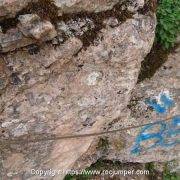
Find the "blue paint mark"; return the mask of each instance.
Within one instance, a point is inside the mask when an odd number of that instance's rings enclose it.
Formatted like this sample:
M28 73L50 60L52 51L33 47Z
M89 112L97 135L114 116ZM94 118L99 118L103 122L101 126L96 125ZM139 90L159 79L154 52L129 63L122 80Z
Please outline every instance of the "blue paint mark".
M179 135L180 134L180 116L177 116L173 118L173 120L172 120L172 126L171 129L174 129L174 131L171 131L171 134L172 134L176 136L176 135ZM177 127L179 127L178 129ZM177 129L176 128L177 128Z
M164 105L166 108L167 109L168 109L174 106L175 102L174 104L174 101L165 94L161 94L160 100Z
M173 118L172 125L175 126L180 126L180 116L176 116Z
M177 116L173 118L171 123L168 128L168 130L165 134L164 137L165 137L163 142L162 145L162 146L166 147L173 146L180 143L180 140L178 139L173 139L175 140L171 139L174 138L180 134L180 116ZM166 142L168 140L171 142Z
M180 143L180 140L176 138L180 133L180 116L175 116L172 120L170 124L163 122L159 122L149 125L148 125L143 128L142 129L136 139L135 144L132 149L131 152L133 154L141 154L139 153L143 150L148 150L152 148L154 148L158 146L165 147L171 147L175 145ZM149 147L147 147L144 149L142 149L141 144L144 141L146 141L150 139L156 139L155 143ZM159 125L160 125L160 130L156 133L150 133L147 131L152 130L155 126Z
M171 123L159 122L149 125L148 125L141 129L141 130L136 139L135 144L132 149L131 152L133 154L141 154L139 153L143 150L148 150L152 148L154 148L158 146L165 147L171 147L175 145L180 143L179 139L178 141L177 138L177 137L180 133L180 116L178 115L172 119ZM157 102L156 99L148 99L144 102L148 105L154 109L157 113L162 114L167 113L168 109L169 109L175 105L174 101L168 95L164 93L160 94L160 103ZM142 147L145 149L142 149L141 143L144 141L150 140L151 139L155 139L155 140L154 144L148 147ZM160 125L160 129L158 132L154 133L151 133L147 131L152 130L158 125Z
M175 104L173 100L165 94L161 94L160 97L161 105L160 103L159 105L155 99L149 99L145 101L145 103L154 109L157 113L162 114L166 113L168 109L169 109L175 105L173 104Z
M151 100L149 98L146 102L146 104L150 106L158 113L162 114L166 112L166 108L160 105L156 102L153 101L155 100Z
M140 145L142 141L145 141L151 139L156 139L156 142L152 145L150 147L146 147L146 150L153 148L154 148L162 143L163 139L162 134L166 128L166 124L162 122L159 122L157 123L145 126L146 127L142 128L141 132L139 134L136 139L136 143L131 152L131 153L135 154L139 154L140 153L142 148L141 149L141 145ZM146 131L151 130L157 125L160 125L160 129L159 132L155 133L149 133Z

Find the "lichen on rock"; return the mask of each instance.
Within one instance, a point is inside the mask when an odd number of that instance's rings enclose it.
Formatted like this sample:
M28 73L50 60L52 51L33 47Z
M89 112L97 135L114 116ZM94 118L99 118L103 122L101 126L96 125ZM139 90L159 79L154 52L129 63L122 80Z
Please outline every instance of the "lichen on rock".
M127 1L129 2L115 0L111 1L107 0L96 0L88 1L76 0L66 1L54 1L59 13L55 19L41 16L45 13L46 8L43 4L42 10L37 8L30 10L36 3L40 4L41 1L35 2L35 1L14 9L12 14L4 13L1 17L3 20L2 26L9 17L14 17L18 21L7 28L4 25L0 34L0 40L1 54L0 59L0 111L0 129L2 133L0 144L4 143L1 159L3 159L0 173L3 179L13 178L26 179L38 179L39 176L31 173L31 169L53 169L66 170L75 167L82 168L88 165L83 159L89 158L87 162L91 163L95 160L90 156L96 154L95 145L99 137L89 137L73 139L63 139L59 141L51 140L44 141L46 138L65 135L95 133L105 129L112 128L114 123L118 121L122 126L132 123L126 119L130 115L126 112L131 96L131 94L137 82L141 64L145 56L149 53L154 41L156 22L156 18L153 12L145 14L141 14L137 11L144 6L144 1ZM114 157L111 153L113 152L126 150L127 154L119 160L129 160L129 145L126 139L137 132L128 132L126 135L120 134L120 139L114 136L107 140L111 144L103 154L108 158ZM56 174L55 177L46 177L49 179L63 179L65 174ZM5 4L3 0L1 4L0 8L4 9ZM40 137L44 140L37 142L33 142ZM8 144L8 139L15 143ZM133 161L138 161L143 160L138 158ZM11 1L12 5L16 1ZM8 4L5 8L10 8ZM29 142L30 137L33 141ZM114 137L114 141L110 139Z

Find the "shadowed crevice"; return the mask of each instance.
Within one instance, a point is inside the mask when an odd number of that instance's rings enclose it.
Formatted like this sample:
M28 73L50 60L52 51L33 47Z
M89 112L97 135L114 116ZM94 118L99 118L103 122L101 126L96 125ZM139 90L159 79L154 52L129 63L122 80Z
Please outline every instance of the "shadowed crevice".
M152 48L150 53L149 53L141 64L141 68L138 79L138 83L139 83L145 80L145 79L149 79L154 76L154 75L159 69L168 59L168 55L174 51L178 46L177 44L175 47L168 50L165 49L160 45L156 43L155 43Z

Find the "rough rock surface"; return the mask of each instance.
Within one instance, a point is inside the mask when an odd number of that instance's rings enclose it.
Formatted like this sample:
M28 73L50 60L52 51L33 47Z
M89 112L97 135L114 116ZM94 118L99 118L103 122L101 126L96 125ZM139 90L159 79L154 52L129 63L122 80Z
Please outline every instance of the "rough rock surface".
M29 2L34 2L37 0L0 0L0 20L6 18L11 18L16 16L17 12L18 12L28 5Z
M120 24L115 27L107 26L100 31L98 35L100 37L96 43L91 45L84 49L81 41L74 37L69 38L65 43L55 48L46 44L37 54L31 55L27 51L21 50L1 56L1 62L6 62L0 66L5 66L1 81L0 114L2 139L11 138L15 139L22 138L35 137L39 135L46 137L56 134L61 135L91 133L99 131L113 120L121 116L129 101L132 90L136 83L141 64L141 62L150 50L152 46L154 38L156 21L154 16L142 15L136 15L131 19L127 19L124 23ZM5 178L34 179L38 179L40 176L31 174L31 169L43 169L66 170L72 168L75 162L85 153L96 138L94 137L88 137L80 139L74 139L55 141L46 141L35 143L11 144L3 144L1 158L1 177ZM55 179L62 179L65 174L56 174ZM53 179L50 175L43 179ZM36 36L36 33L31 33L32 36ZM9 80L6 82L3 77Z
M139 8L143 7L144 3L144 0L127 0L129 1L123 0L87 0L89 1L81 0L53 0L55 1L49 0L43 1L46 3L52 2L59 10L59 16L69 13L75 13L83 11L88 12L99 12L109 10L113 8L113 6L114 6L119 3L128 3L129 10L134 11L135 11ZM0 0L0 20L2 19L13 18L23 9L25 9L28 5L30 3L36 3L42 0Z
M129 1L113 0L115 1L103 0L81 1L82 0L51 1L51 0L27 1L15 0L8 1L6 0L0 0L0 9L2 9L0 16L0 52L6 52L10 51L29 45L46 41L52 40L54 45L60 44L65 41L68 37L77 36L81 36L84 40L88 39L87 34L90 32L89 36L93 38L93 36L107 24L113 27L118 26L118 24L123 22L126 18L132 16L132 13L135 13L144 6L144 0ZM100 22L104 17L104 23ZM123 15L122 11L127 12ZM42 5L41 9L38 7ZM58 32L57 34L56 29Z
M180 110L180 98L179 94L180 90L180 83L179 85L180 77L179 71L180 67L180 50L178 47L173 53L169 55L167 62L157 71L153 78L149 80L144 81L137 85L132 93L132 97L129 105L130 113L127 117L126 121L122 119L118 122L113 125L112 128L117 128L121 126L127 126L127 124L123 124L123 122L129 122L129 125L144 124L161 120L168 118L166 117L177 116L177 118L173 126L173 118L169 122L165 122L166 126L166 130L160 130L164 124L155 125L153 125L152 128L144 132L149 133L159 133L158 138L151 138L141 142L141 150L139 150L140 154L132 153L131 152L137 140L137 135L140 133L141 129L130 130L126 133L122 133L114 135L109 138L110 148L106 159L125 161L130 162L150 162L154 161L159 162L167 161L176 160L180 159L179 148L179 132ZM148 103L146 103L148 99L152 99L157 101L158 106L150 107ZM120 144L120 149L117 148L117 143L115 143L120 136L122 140L121 140ZM152 145L158 140L163 141L154 147L147 149ZM164 94L166 97L166 101L163 100ZM127 142L121 147L122 142ZM167 127L171 128L169 133Z
M97 12L112 9L113 6L119 2L121 1L119 0L91 0L87 1L81 0L55 0L54 3L59 9L60 13L73 13L82 11ZM1 19L6 18L15 17L15 16L17 13L28 5L28 3L36 2L39 0L0 0L0 17Z
M19 23L17 28L14 28L9 30L5 33L0 33L0 52L6 52L14 50L34 43L38 43L50 40L57 36L57 33L54 26L49 21L43 20L38 16L35 14L27 14L25 15L20 15L18 19L19 19Z
M59 9L59 14L70 13L74 13L86 11L89 12L96 12L106 11L112 9L113 7L114 6L118 4L124 4L124 5L129 8L127 9L133 12L137 11L138 9L143 7L145 2L143 1L145 0L91 0L87 1L81 0L55 0L55 4Z
M57 35L56 32L55 27L50 23L52 22L46 21L42 21L40 17L35 14L28 14L24 15L20 15L18 19L19 19L20 22L18 26L20 31L22 32L24 36L33 38L40 41L47 41L52 39Z
M87 1L81 0L55 0L55 5L60 9L60 13L72 13L84 11L94 12L98 12L107 10L112 9L113 6L119 2L121 1L117 0L91 0Z
M180 48L178 48L170 54L167 61L156 73L153 78L140 83L135 86L132 92L130 102L127 107L122 111L120 116L112 121L105 129L108 130L120 129L125 127L144 124L155 122L166 119L168 117L174 116L179 117L180 111L179 89L180 89L179 83L180 77L179 73L180 57ZM179 139L179 119L178 117L175 128L172 124L172 119L166 123L166 127L170 127L170 132L175 134L171 134L168 138L167 134L167 130L162 134L164 143L163 141L164 146L158 145L155 147L148 149L157 139L153 139L153 138L146 142L141 142L140 144L142 148L138 153L132 153L132 150L135 144L137 138L141 131L143 127L131 130L121 132L117 132L114 134L104 135L94 141L89 148L87 152L82 155L76 162L73 167L73 169L79 169L91 166L92 163L96 163L98 159L111 160L112 162L117 161L123 162L144 163L154 162L155 164L159 164L164 166L163 164L169 161L168 168L173 172L179 172L179 166L180 158L179 149L180 149L178 141ZM158 102L162 94L164 94L172 100L173 100L173 106L166 109L165 113L158 113L156 108L155 110L146 103L147 99L153 99ZM145 133L159 133L159 127L151 126L154 128ZM158 166L157 171L162 171ZM160 104L163 108L162 102ZM165 145L167 142L169 146Z

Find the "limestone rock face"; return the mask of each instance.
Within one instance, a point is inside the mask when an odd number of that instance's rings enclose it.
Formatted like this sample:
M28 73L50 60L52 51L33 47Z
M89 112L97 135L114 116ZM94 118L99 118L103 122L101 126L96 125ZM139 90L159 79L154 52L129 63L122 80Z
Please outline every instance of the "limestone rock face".
M147 80L137 85L133 91L132 94L131 100L129 104L130 112L127 116L126 120L121 119L120 121L115 123L111 128L116 128L122 125L122 121L129 122L129 125L145 124L153 122L175 116L174 118L170 118L169 122L164 122L141 128L130 130L126 133L124 132L110 137L109 140L110 144L110 148L106 159L125 161L132 162L151 162L153 161L158 162L177 160L180 158L179 149L179 142L180 102L180 98L179 94L180 90L180 83L179 85L180 77L179 71L180 67L180 51L178 47L174 52L170 54L167 61L156 73L150 80ZM123 144L120 142L127 142L118 149L114 144L118 138L119 144ZM155 138L152 137L152 133L156 133ZM150 136L150 138L146 138L145 133ZM157 139L159 141L156 143Z
M2 139L14 139L34 137L40 136L46 138L55 134L62 135L90 133L96 132L101 130L113 120L118 118L126 107L130 99L131 92L137 81L139 70L140 70L141 62L150 50L154 40L156 21L154 16L142 15L136 15L115 27L107 26L98 32L98 38L96 42L85 48L83 42L76 37L71 37L56 48L48 44L41 48L39 53L32 55L27 51L20 50L1 56L4 65L7 69L3 74L9 81L2 84L0 100L1 107L0 112ZM97 137L87 137L79 139L68 139L57 141L46 141L34 143L12 144L8 144L4 143L0 172L2 178L37 179L41 177L32 173L31 169L45 169L64 170L71 169L75 163L88 149ZM56 173L54 177L50 176L42 177L45 179L62 179L66 175L62 173ZM36 33L31 33L32 36L39 37ZM25 21L21 18L21 25ZM27 34L23 30L22 33Z

